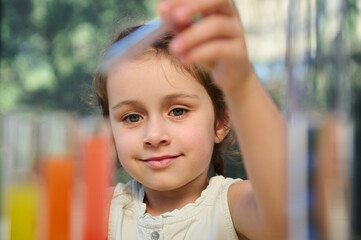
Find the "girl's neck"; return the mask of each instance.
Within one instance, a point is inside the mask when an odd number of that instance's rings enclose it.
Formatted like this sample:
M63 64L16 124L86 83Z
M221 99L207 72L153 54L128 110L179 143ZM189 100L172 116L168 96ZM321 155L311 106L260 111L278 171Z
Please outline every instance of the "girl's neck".
M158 191L144 187L145 191L144 203L146 204L146 212L153 216L158 216L166 212L170 212L176 209L180 209L186 205L190 203L195 203L196 199L200 197L202 191L207 187L209 180L207 176L201 176L185 185L180 188L169 191Z

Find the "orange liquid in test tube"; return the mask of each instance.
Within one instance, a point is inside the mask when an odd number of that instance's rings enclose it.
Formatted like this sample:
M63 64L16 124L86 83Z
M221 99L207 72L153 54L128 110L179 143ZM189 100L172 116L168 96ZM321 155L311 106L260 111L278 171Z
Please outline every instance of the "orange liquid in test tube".
M74 177L74 163L70 157L51 157L46 159L43 163L44 184L45 206L46 206L44 223L45 227L45 240L66 240L70 239L71 231L71 218L72 196Z
M85 189L84 202L85 200L84 223L84 230L83 234L84 240L94 240L103 239L107 236L107 232L108 198L106 192L107 187L109 187L111 170L110 169L110 148L109 143L105 138L99 137L91 137L93 138L86 139L84 145L84 167Z

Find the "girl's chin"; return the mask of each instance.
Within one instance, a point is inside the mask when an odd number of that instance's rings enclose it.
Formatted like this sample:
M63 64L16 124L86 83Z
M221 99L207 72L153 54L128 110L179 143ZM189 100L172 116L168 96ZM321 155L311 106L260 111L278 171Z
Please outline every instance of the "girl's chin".
M152 191L157 191L164 192L173 191L178 189L184 186L184 182L174 182L174 179L169 180L165 178L163 179L159 179L150 183L148 182L145 184L143 184L146 190L148 189Z

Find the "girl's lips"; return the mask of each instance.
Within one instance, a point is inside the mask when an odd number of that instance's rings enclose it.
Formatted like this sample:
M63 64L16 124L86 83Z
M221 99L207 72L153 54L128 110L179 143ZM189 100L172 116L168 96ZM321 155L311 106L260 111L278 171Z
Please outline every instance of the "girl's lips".
M168 166L176 159L182 155L165 155L167 156L154 157L146 159L144 161L149 167L154 168L164 168Z

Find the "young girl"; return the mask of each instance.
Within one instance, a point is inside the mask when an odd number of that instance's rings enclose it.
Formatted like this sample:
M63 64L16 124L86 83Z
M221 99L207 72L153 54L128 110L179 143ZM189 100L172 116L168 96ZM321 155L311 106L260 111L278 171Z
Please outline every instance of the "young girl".
M174 22L173 33L166 36L136 59L116 65L104 76L97 74L94 80L95 90L104 115L109 118L119 160L123 167L134 179L126 184L119 183L114 190L110 210L108 239L285 239L285 165L285 123L279 112L263 89L254 72L247 56L243 29L238 15L230 0L164 0L157 7L164 21ZM231 121L243 156L249 180L231 179L222 177L222 151L231 138ZM207 173L211 163L218 175L208 180ZM115 41L123 38L137 28L133 27L121 32ZM200 14L202 18L196 23L190 24L192 19Z

